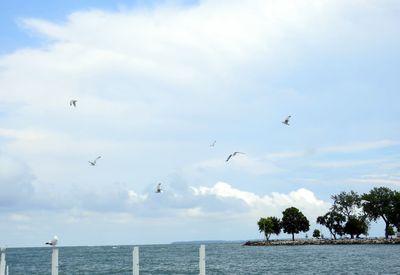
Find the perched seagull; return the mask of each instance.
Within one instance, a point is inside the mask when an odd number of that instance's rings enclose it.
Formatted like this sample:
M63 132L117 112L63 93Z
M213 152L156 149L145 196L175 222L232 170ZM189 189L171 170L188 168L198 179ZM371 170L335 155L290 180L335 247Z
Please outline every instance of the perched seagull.
M291 117L291 115L290 115L283 121L282 122L282 123L289 126L289 124L290 126L289 121Z
M44 243L47 245L50 245L54 247L55 246L57 245L58 241L58 237L56 236L54 236L54 238L48 242Z
M214 140L214 142L210 144L210 147L214 147L216 143L216 140Z
M76 107L77 100L73 99L71 100L70 101L70 106Z
M155 193L161 193L162 191L161 187L161 183L158 183Z
M246 154L242 152L239 152L235 151L234 153L230 154L226 160L227 163L230 159L238 154Z
M91 161L87 161L93 166L95 166L97 161L97 160L101 158L101 156L98 156L95 160Z

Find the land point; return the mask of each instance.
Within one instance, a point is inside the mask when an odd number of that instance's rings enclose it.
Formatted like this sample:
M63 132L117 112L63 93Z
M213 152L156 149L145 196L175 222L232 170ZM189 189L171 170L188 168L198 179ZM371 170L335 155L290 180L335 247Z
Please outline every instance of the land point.
M309 239L293 240L295 241L289 240L272 240L268 241L264 240L248 241L243 244L245 246L277 246L284 245L288 246L303 245L349 245L372 244L400 244L400 238L387 239L381 238L369 239L335 239L337 240L331 239Z

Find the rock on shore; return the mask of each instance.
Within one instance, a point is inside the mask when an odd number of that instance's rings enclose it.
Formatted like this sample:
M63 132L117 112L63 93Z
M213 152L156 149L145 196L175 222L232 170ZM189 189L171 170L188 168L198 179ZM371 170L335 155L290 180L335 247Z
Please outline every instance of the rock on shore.
M340 239L336 240L322 239L305 239L307 240L301 239L303 240L296 240L294 241L290 240L286 240L256 241L247 241L242 245L249 246L269 246L290 245L341 245L364 244L400 244L400 239Z

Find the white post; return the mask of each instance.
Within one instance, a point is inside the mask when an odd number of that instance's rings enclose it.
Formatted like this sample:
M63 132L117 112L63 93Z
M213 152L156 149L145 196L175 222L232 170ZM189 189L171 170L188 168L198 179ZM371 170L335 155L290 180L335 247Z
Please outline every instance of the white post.
M6 275L9 275L9 266L7 264L6 269Z
M205 245L200 245L199 254L199 263L200 275L204 275L206 274L205 257Z
M1 249L0 247L0 255L1 253L0 260L0 275L5 275L6 260L5 259L5 249Z
M58 248L54 247L53 246L52 253L52 262L51 271L51 275L58 275L58 268L59 270L58 261Z
M139 247L134 247L133 252L133 275L139 275Z

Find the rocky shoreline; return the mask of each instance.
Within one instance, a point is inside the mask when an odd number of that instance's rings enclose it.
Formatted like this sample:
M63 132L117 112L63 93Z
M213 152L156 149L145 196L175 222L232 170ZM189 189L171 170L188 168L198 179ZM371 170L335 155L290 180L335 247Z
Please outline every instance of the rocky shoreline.
M370 244L400 244L400 238L392 239L380 239L340 239L336 240L324 239L311 239L293 240L295 241L289 240L279 240L263 241L259 240L255 241L248 241L243 244L245 246L268 246L291 245L337 245Z

